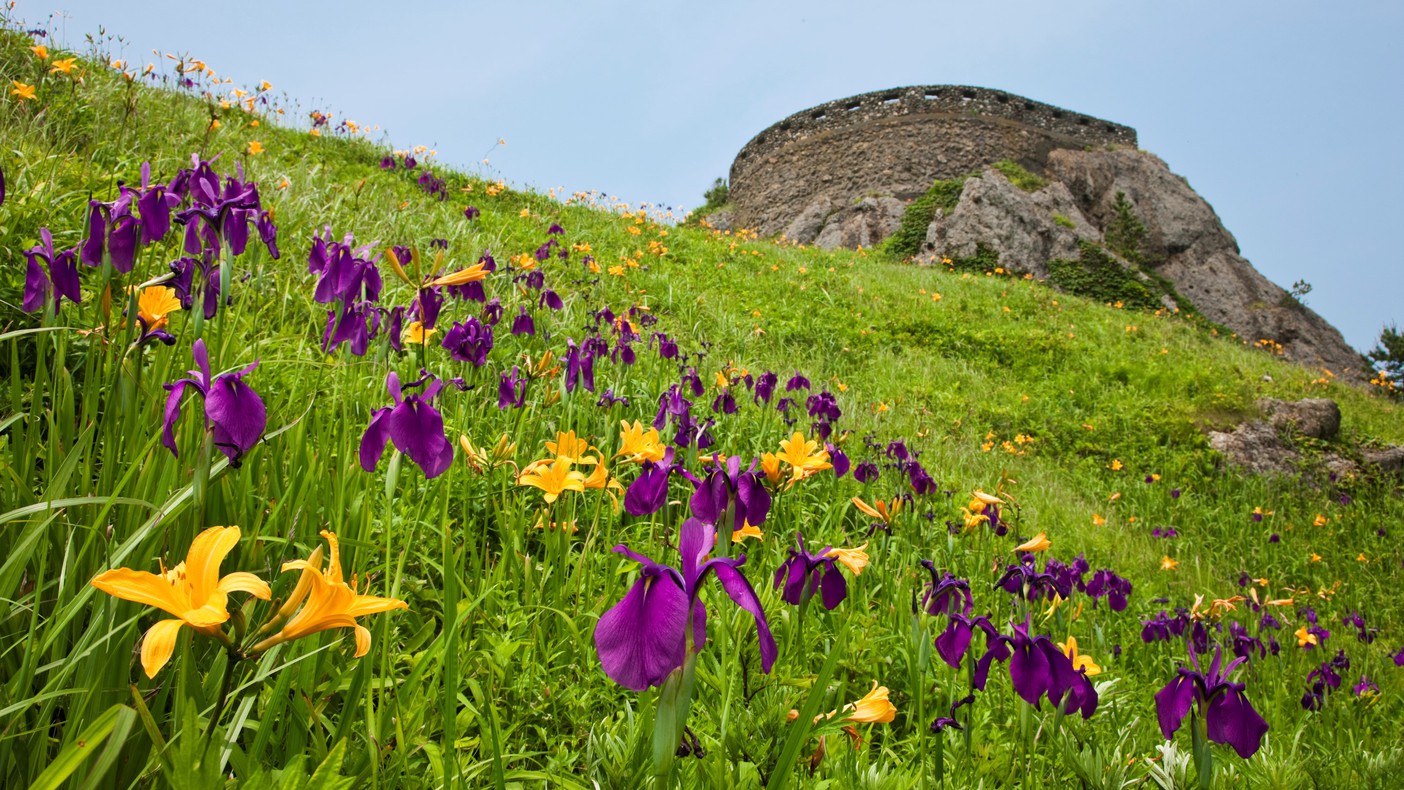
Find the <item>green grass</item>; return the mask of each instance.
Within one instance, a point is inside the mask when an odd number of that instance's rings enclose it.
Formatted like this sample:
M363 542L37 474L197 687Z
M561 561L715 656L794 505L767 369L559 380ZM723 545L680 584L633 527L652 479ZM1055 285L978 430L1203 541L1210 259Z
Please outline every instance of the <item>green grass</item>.
M1260 595L1308 597L1333 635L1323 650L1300 651L1291 635L1303 616L1283 608L1282 649L1241 672L1250 699L1271 725L1264 749L1248 761L1214 746L1221 781L1235 786L1386 786L1398 770L1404 675L1389 659L1404 643L1398 482L1374 477L1258 479L1224 469L1202 433L1255 415L1255 398L1334 397L1341 405L1346 442L1404 443L1399 405L1270 356L1165 311L1117 309L1005 273L909 266L888 255L806 249L688 227L510 188L489 196L490 181L435 166L449 200L427 196L403 170L380 170L384 147L333 133L319 137L187 96L136 88L90 62L82 86L42 72L18 35L0 35L2 72L39 86L34 103L0 102L0 161L9 182L0 231L0 382L0 777L15 787L71 769L72 786L212 786L230 775L252 786L335 786L332 776L359 786L642 786L655 772L651 742L659 692L625 692L602 673L591 637L597 618L627 592L638 566L608 550L619 543L668 564L691 487L675 480L670 505L651 518L618 513L604 492L566 493L548 513L537 489L514 485L510 466L477 474L462 457L434 481L392 450L373 474L361 471L356 450L392 369L408 380L424 365L473 387L440 396L449 436L489 445L508 434L518 467L545 455L544 442L571 428L612 455L622 419L648 421L680 370L639 341L635 366L601 362L596 387L629 397L629 405L596 406L597 394L565 391L559 374L531 383L525 410L496 408L497 374L578 340L597 308L645 305L691 358L707 388L693 409L708 416L722 367L805 375L840 402L842 446L854 460L887 460L874 447L904 439L939 484L903 510L890 535L874 533L848 500L899 497L911 487L889 468L869 485L823 473L777 494L762 539L737 548L781 647L773 673L760 673L753 624L714 585L705 590L711 641L699 655L690 726L706 756L675 759L669 779L680 786L1057 787L1145 779L1188 758L1187 733L1163 759L1152 697L1187 655L1183 644L1140 642L1140 621L1162 610L1241 593L1239 573L1269 580ZM200 404L187 404L178 459L158 444L166 384L191 368L189 315L172 318L177 343L127 354L116 315L102 316L97 271L83 271L84 303L53 318L18 313L23 255L46 225L61 248L80 242L88 197L112 200L117 180L137 182L143 160L166 179L195 152L243 167L278 217L281 260L251 248L237 263L233 305L205 329L216 373L260 361L247 380L268 405L268 433L238 469L215 463L204 503L197 502ZM319 546L318 530L335 530L362 592L404 599L409 609L361 619L374 635L369 654L355 660L348 631L326 631L231 666L219 645L185 630L171 664L149 681L132 651L154 618L150 609L98 593L87 581L114 566L151 570L180 561L194 535L209 525L240 525L244 536L222 569L256 572L287 597L296 578L278 568ZM321 352L326 308L313 302L304 256L322 227L383 247L447 239L449 260L465 266L489 249L501 264L536 249L559 222L571 259L541 266L566 307L553 314L501 272L485 286L507 309L486 368L451 362L436 344L422 354ZM1129 609L1116 615L1080 595L1034 626L1059 641L1072 633L1101 666L1099 711L1088 722L1022 704L999 665L956 730L933 736L927 725L968 690L968 678L931 655L941 620L911 614L929 559L972 583L976 609L1008 627L1010 596L990 587L1013 542L1046 531L1056 557L1114 569L1135 584ZM769 581L800 529L814 546L867 544L872 561L834 612L785 605ZM798 724L861 696L876 679L899 710L892 724L859 725L861 748L828 723L822 762L809 770L819 741ZM719 449L748 457L775 450L792 428L738 389L741 410L712 427ZM947 533L974 488L1005 491L1013 536ZM1306 673L1344 648L1352 667L1319 713L1301 709ZM175 237L144 251L126 285L158 275L178 253ZM538 334L514 338L505 329L522 304L536 314ZM272 608L237 592L230 600L256 629ZM1340 619L1360 610L1380 637L1366 645ZM386 304L406 304L413 293L384 267ZM449 300L441 325L477 312L477 305ZM1377 700L1350 694L1361 673L1381 687ZM576 522L577 534L535 530L537 521ZM233 698L215 718L225 671L233 678ZM1257 632L1257 617L1242 608L1228 615ZM637 473L623 462L610 465L628 484ZM1171 526L1179 538L1152 538L1151 528ZM586 270L584 244L603 271Z

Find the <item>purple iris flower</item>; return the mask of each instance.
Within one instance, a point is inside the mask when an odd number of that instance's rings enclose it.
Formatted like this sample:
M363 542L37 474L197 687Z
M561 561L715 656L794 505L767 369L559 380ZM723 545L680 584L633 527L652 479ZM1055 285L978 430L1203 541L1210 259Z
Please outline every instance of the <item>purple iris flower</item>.
M754 398L755 402L759 403L763 402L769 404L778 383L778 376L774 372L768 371L760 376L756 381L754 389Z
M464 213L465 219L472 220L478 218L480 215L480 210L473 206L465 207Z
M136 201L140 216L141 245L146 245L163 240L170 230L172 210L180 204L180 197L169 190L164 183L150 184L151 163L147 162L142 165L141 172L142 176L141 189L137 194Z
M1404 667L1404 647L1401 647L1400 650L1392 655L1392 660L1395 666Z
M1050 567L1055 561L1050 559L1045 565L1044 570L1039 571L1031 556L1026 554L1024 562L1008 566L994 586L1031 601L1038 600L1042 597L1052 598L1054 593L1066 600L1072 595L1072 580L1057 572L1058 566Z
M220 266L211 264L211 254L207 252L197 259L189 256L180 258L170 264L170 270L176 275L170 282L185 310L193 309L196 293L203 293L202 303L205 319L211 319L217 313L220 299Z
M956 577L948 572L939 572L932 561L923 559L921 563L930 573L931 581L922 595L922 606L928 615L935 616L942 614L951 615L959 613L969 615L973 609L973 599L968 581Z
M340 311L329 310L324 335L323 352L328 353L344 343L350 343L351 354L358 357L365 355L371 342L378 334L381 324L381 313L370 301L345 303Z
M395 447L421 468L428 480L434 478L446 471L453 459L453 445L445 435L442 415L430 404L443 387L443 382L427 373L406 387L416 387L428 384L421 393L404 395L399 377L392 370L387 377L386 385L395 405L376 410L362 438L359 451L362 468L368 472L373 471L384 452L387 441L393 441Z
M553 223L547 230L548 235L561 235L565 233L564 229L558 224Z
M476 367L481 367L486 364L488 352L492 349L494 340L492 329L474 317L469 317L467 321L461 323L455 322L445 334L441 345L448 351L451 358L458 361L470 362Z
M515 336L518 335L527 335L534 336L535 332L534 320L527 312L525 305L519 307L519 315L515 317L511 326L511 334Z
M630 485L626 492L624 504L626 512L635 516L649 515L658 511L667 502L668 478L672 472L681 469L680 465L674 463L674 449L668 446L660 462L643 461L641 474Z
M650 343L657 341L658 345L658 359L678 359L678 345L676 341L661 332L654 332L653 337Z
M959 730L964 730L955 718L956 711L961 707L973 703L975 698L973 693L955 701L951 704L948 716L940 717L934 720L930 726L930 730L934 733L938 733L949 727Z
M1009 660L1011 681L1016 692L1021 698L1037 708L1041 697L1045 695L1053 705L1069 711L1076 710L1087 720L1094 713L1098 703L1097 692L1083 670L1074 668L1071 660L1046 635L1029 635L1029 623L1014 624L1014 636L999 635L990 637L987 652L977 663L972 679L974 687L983 691L992 662Z
M597 401L597 406L608 408L618 404L627 407L629 404L629 397L625 396L616 396L612 389L607 389Z
M1162 610L1153 619L1142 621L1141 639L1148 644L1157 641L1169 641L1173 638L1177 638L1183 635L1189 624L1189 619L1187 614L1171 617L1168 612Z
M80 284L76 262L77 248L55 253L50 231L46 227L40 229L41 243L23 252L28 260L22 308L26 312L34 312L44 308L52 295L54 314L58 314L62 300L66 298L76 304L81 303Z
M391 156L384 156L380 162L380 168L386 170L391 170L396 169L397 165L395 159Z
M567 393L573 392L577 385L582 386L586 391L594 392L594 353L591 344L587 343L583 349L575 344L573 340L567 339L567 352L565 356L566 370L564 383Z
M871 461L865 461L858 464L854 471L854 477L858 482L866 484L876 479L880 473L877 464Z
M1132 586L1129 581L1119 576L1109 569L1102 569L1093 574L1092 579L1085 585L1085 592L1094 599L1094 608L1097 600L1103 597L1107 597L1111 610L1119 613L1127 608L1128 598L1132 591Z
M847 455L835 445L831 443L826 443L826 450L829 454L834 474L836 478L842 478L848 473L851 463Z
M833 546L826 546L817 553L812 554L806 550L802 533L797 533L796 546L789 549L789 555L777 570L774 577L774 587L782 590L781 599L793 605L799 605L812 597L818 590L824 608L831 611L843 601L847 593L846 581L837 565L837 558L828 554Z
M494 297L485 303L483 310L483 322L489 326L495 326L502 320L503 314L503 307L498 297Z
M173 430L180 417L183 394L188 387L194 389L204 400L206 430L212 432L214 444L229 460L232 466L238 467L241 459L259 440L266 426L266 408L260 397L242 380L259 365L257 360L241 370L211 378L206 346L202 340L196 340L191 352L198 369L189 371L191 377L163 385L169 394L165 405L162 444L174 454L179 455Z
M105 255L117 272L126 273L131 271L134 261L138 238L139 224L131 209L135 193L125 188L115 202L107 203L94 200L89 201L88 237L81 247L80 261L89 267L102 265Z
M747 523L758 528L766 520L771 504L771 498L762 478L755 470L755 460L742 472L740 456L732 456L723 460L718 458L707 476L698 483L689 503L693 516L715 526L722 520L729 503L732 508L732 532L742 530Z
M233 256L243 255L248 237L248 222L256 219L262 207L256 186L231 177L227 178L223 191L219 187L219 179L210 166L210 162L200 162L190 181L191 207L177 214L175 221L186 226L185 249L187 253L194 255L209 247L218 258L221 247L227 244Z
M1235 621L1230 623L1229 630L1231 649L1235 656L1243 658L1252 658L1255 651L1261 659L1266 656L1266 648L1260 639L1249 635L1246 628L1241 624Z
M938 488L937 484L927 470L918 462L914 460L907 464L907 470L910 484L917 495L928 495L936 492Z
M729 388L724 390L714 398L711 408L714 413L734 414L738 409L737 403Z
M1359 683L1351 688L1355 696L1361 696L1367 693L1372 693L1379 694L1379 687L1365 675L1361 675Z
M800 389L809 390L811 387L810 381L797 370L787 383L785 388L786 392L792 392Z
M383 282L375 262L361 257L369 250L369 245L354 249L353 234L347 234L341 242L331 241L329 231L327 240L315 233L308 259L308 272L319 275L314 292L314 301L325 304L337 301L347 302L364 300L377 301L383 287Z
M1229 681L1229 677L1247 659L1237 657L1225 667L1221 667L1222 653L1216 649L1214 658L1207 672L1200 672L1198 658L1191 652L1190 658L1194 665L1194 670L1183 667L1177 668L1177 674L1155 697L1161 732L1167 740L1171 739L1195 703L1206 722L1208 740L1229 745L1243 758L1251 757L1259 748L1262 737L1270 727L1250 704L1244 693L1246 685Z
M274 222L272 212L268 210L261 210L255 223L255 228L259 235L260 241L264 243L271 257L276 260L280 258L280 252L277 245L277 228Z
M498 391L498 409L504 410L510 407L515 408L521 408L525 406L526 387L527 383L526 379L519 377L519 368L515 365L510 373L505 371L501 374Z
M671 673L684 665L690 627L694 653L706 643L706 609L698 597L709 574L715 575L731 600L755 617L763 672L769 672L777 655L777 648L755 591L739 569L746 561L744 556L707 558L716 541L715 528L697 519L685 520L679 534L680 569L656 563L620 544L613 549L642 565L642 573L623 599L600 617L593 636L604 673L621 686L638 692L662 684Z

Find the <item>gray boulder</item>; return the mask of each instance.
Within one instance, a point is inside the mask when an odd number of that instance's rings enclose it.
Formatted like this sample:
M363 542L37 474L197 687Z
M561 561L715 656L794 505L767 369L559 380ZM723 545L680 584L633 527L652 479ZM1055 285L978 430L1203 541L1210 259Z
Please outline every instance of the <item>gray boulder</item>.
M1297 471L1301 456L1284 441L1273 427L1264 421L1249 421L1228 432L1211 431L1208 435L1210 447L1223 454L1228 463L1255 474L1264 475L1292 475Z
M1000 265L1046 277L1047 261L1055 258L1077 258L1079 238L1100 241L1101 233L1084 215L1066 186L1053 182L1034 192L1022 191L995 169L986 169L980 175L966 179L957 205L947 215L939 211L928 228L923 257L933 258L973 256L981 243L999 252ZM1062 225L1054 217L1061 217L1073 226Z
M1337 437L1341 423L1341 411L1334 400L1322 398L1305 399L1296 401L1285 401L1263 397L1257 404L1269 418L1272 425L1279 430L1294 429L1300 435L1318 440L1331 441Z
M890 196L863 197L853 205L841 209L829 215L822 228L814 239L812 244L824 249L871 247L897 230L907 207L902 201Z

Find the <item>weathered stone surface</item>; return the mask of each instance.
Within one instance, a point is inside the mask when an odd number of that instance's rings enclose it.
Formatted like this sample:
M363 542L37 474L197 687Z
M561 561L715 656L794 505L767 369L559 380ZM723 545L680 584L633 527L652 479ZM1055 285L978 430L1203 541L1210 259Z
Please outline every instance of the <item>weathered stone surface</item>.
M1000 91L974 87L941 85L890 89L834 101L795 114L758 133L738 154L730 170L730 199L736 207L738 223L770 236L782 232L819 196L828 196L839 206L873 192L908 199L924 193L934 179L964 176L1000 159L1013 159L1036 169L1054 148L1115 144L1135 146L1136 130Z
M1285 401L1269 398L1258 400L1258 405L1269 418L1270 423L1280 430L1295 429L1298 434L1315 439L1331 441L1337 437L1341 423L1341 411L1334 400L1322 398L1305 399L1296 401Z
M1399 472L1404 471L1404 447L1398 446L1392 446L1382 449L1367 448L1362 450L1361 454L1364 461L1386 472Z
M1237 242L1223 226L1210 205L1156 156L1133 150L1060 150L1049 153L1046 175L1065 184L1087 217L1104 230L1114 214L1112 207L1118 192L1124 192L1147 229L1146 252L1157 272L1165 277L1210 320L1226 325L1249 343L1268 338L1282 345L1286 356L1301 364L1326 368L1337 374L1356 376L1367 367L1360 354L1350 347L1334 327L1256 271L1239 253Z
M822 229L828 217L835 209L834 201L830 196L822 195L811 200L785 228L783 234L785 238L804 244L811 244Z
M1290 475L1297 471L1300 455L1283 440L1272 426L1263 421L1250 421L1239 426L1231 432L1211 431L1208 436L1210 447L1223 454L1229 463L1255 474L1267 474Z
M856 204L830 214L823 227L813 241L814 245L824 249L870 247L895 232L900 225L906 204L896 198L885 196L881 197L865 197Z
M726 231L735 228L734 210L729 208L721 208L704 217L708 224L713 229Z
M1085 217L1064 184L1054 182L1034 192L1024 192L997 171L987 168L979 176L966 179L959 202L949 214L939 212L928 228L923 253L931 258L970 256L975 254L980 243L987 244L1000 253L1000 264L1014 269L1031 272L1040 277L1047 276L1047 261L1056 258L1077 258L1079 238L1101 241L1101 231ZM1065 217L1073 223L1072 229L1057 223L1055 216Z

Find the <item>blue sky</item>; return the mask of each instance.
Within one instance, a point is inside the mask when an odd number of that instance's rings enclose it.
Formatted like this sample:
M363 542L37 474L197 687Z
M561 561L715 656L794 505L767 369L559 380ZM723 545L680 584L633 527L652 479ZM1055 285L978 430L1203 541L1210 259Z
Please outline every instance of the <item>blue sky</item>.
M1404 322L1404 267L1395 229L1404 215L1404 149L1397 142L1404 114L1404 4L1393 2L1114 2L1099 0L1004 2L777 2L718 0L709 3L535 2L136 2L22 1L16 12L33 23L61 10L50 26L72 47L101 25L126 38L129 59L145 61L152 48L193 54L238 83L269 81L308 107L384 127L395 146L430 145L446 163L473 168L500 137L508 144L490 152L492 169L515 185L600 190L630 201L692 207L750 137L783 116L831 99L884 88L915 84L966 84L996 88L1134 126L1142 147L1160 156L1211 203L1255 267L1284 288L1303 278L1315 287L1306 300L1360 349L1372 348L1383 324Z

